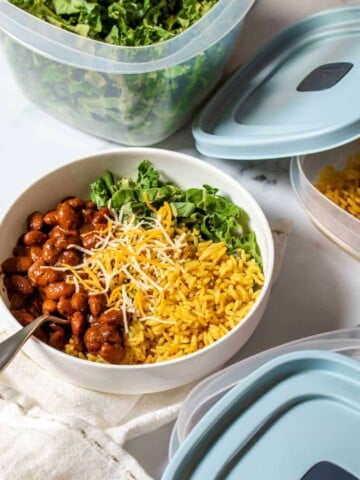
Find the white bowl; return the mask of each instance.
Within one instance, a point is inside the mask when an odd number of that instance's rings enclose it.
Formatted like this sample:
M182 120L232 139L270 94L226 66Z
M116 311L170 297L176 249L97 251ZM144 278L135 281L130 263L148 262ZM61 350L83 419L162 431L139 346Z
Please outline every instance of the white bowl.
M139 365L117 365L96 363L79 359L59 351L32 337L23 348L34 361L53 374L71 383L94 390L112 393L137 394L156 392L178 387L204 377L219 368L244 345L256 328L262 316L268 301L273 270L274 254L272 234L265 216L257 203L241 185L220 170L196 158L172 151L148 148L125 148L119 150L102 153L76 161L52 172L33 184L16 200L7 213L0 227L0 261L9 257L18 238L24 230L26 217L34 210L44 211L53 207L64 197L74 195L87 198L90 183L107 169L119 175L132 176L136 173L138 162L147 158L168 179L184 188L197 187L208 184L218 187L221 193L229 196L234 203L242 207L249 214L251 228L256 234L263 260L265 284L254 306L242 321L230 332L212 345L181 358L155 364ZM1 318L10 332L18 330L20 325L7 308L7 295L2 291L0 304Z

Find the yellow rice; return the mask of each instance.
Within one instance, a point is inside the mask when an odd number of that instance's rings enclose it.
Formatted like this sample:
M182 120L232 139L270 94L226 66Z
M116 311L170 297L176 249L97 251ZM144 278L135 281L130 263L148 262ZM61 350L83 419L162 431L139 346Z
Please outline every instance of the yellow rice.
M163 301L159 301L158 315L162 318L168 319L170 323L160 323L155 321L135 322L129 327L129 334L125 337L126 355L124 363L149 363L162 361L183 356L211 344L222 337L238 324L252 308L261 290L264 278L260 268L244 251L239 251L239 256L228 255L223 243L217 243L200 241L197 246L194 245L185 252L182 259L187 260L168 275L168 287L163 294ZM199 260L206 254L206 260Z
M315 186L322 193L334 203L358 219L360 219L360 155L356 156L356 157L349 159L345 168L341 170L337 170L332 166L325 166L321 171L317 182Z

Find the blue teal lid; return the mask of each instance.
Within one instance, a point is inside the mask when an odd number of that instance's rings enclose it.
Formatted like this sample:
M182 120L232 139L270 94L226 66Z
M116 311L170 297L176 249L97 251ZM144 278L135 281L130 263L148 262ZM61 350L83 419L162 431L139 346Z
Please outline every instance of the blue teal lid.
M335 352L301 351L280 356L259 368L227 393L198 423L180 447L165 471L162 480L235 480L239 479L256 480L270 479L283 480L360 480L359 446L360 442L360 363Z
M265 159L285 157L325 150L344 144L360 136L360 6L328 10L306 18L282 31L247 64L233 74L225 84L214 96L195 120L192 127L197 149L205 155L232 159Z

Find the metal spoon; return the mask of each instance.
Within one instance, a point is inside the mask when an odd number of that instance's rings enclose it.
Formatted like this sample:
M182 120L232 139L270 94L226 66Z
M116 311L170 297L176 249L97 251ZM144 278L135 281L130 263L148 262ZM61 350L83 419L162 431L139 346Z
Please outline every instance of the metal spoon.
M8 365L24 344L36 329L41 326L44 322L49 321L59 324L68 324L70 321L49 315L41 315L30 323L8 338L4 341L0 343L0 372Z

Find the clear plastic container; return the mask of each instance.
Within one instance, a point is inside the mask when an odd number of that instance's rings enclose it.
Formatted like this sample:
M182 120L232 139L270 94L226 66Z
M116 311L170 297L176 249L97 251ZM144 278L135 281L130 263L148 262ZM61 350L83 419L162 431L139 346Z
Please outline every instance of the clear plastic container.
M321 169L325 166L331 165L338 169L344 168L348 159L352 156L360 153L360 142L357 140L346 145L333 149L318 153L296 157L291 160L290 175L293 188L301 204L309 216L318 228L342 248L358 259L360 259L360 221L355 217L344 210L331 201L314 187L319 175Z
M192 27L170 40L149 46L139 47L120 47L92 40L63 30L31 15L4 0L0 0L0 27L4 33L3 44L6 56L18 83L28 98L49 113L71 125L95 135L117 142L129 145L151 145L167 137L185 123L214 88L222 76L243 21L254 0L221 0Z
M227 392L255 370L267 362L279 356L287 353L309 349L316 350L337 352L356 359L360 359L360 328L351 328L324 333L291 342L265 351L236 363L212 375L201 382L192 390L182 405L179 415L172 432L169 448L169 460L173 457L179 447L185 440L188 435L200 420Z

